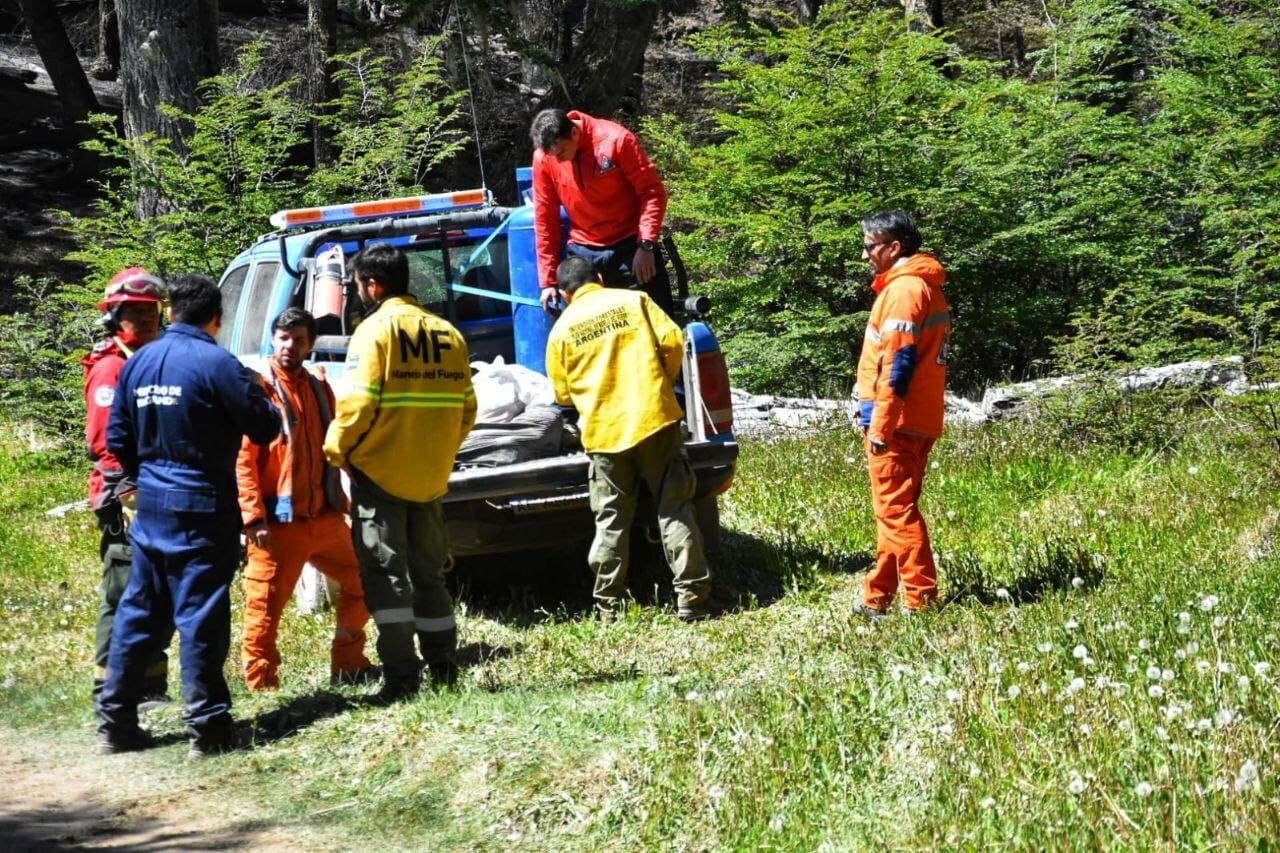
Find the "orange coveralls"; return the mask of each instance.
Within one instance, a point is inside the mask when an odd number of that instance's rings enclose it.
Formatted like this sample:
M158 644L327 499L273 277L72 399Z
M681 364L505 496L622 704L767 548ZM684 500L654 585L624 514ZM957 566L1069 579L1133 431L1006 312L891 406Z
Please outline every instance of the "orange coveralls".
M269 548L262 548L249 541L244 581L246 600L242 648L245 681L250 690L277 690L280 658L276 640L281 615L307 561L338 584L340 589L336 609L336 628L331 650L331 675L353 674L372 665L364 654L365 637L364 628L369 619L349 525L344 517L345 507L335 509L336 496L325 500L326 463L322 448L326 427L316 392L323 393L326 412L334 412L334 395L325 381L301 371L296 377L279 368L271 359L267 395L281 411L286 427L269 445L261 446L244 439L237 461L240 506L245 529L266 522L271 539Z
M881 612L889 607L901 582L907 608L918 609L929 604L937 595L936 568L925 522L918 505L930 450L942 432L947 353L951 329L949 306L941 290L946 272L932 255L918 252L877 276L872 286L877 294L867 326L858 371L857 383L862 427L866 430L871 492L877 527L876 565L864 580L863 602ZM888 444L887 452L875 456L870 449L871 438Z

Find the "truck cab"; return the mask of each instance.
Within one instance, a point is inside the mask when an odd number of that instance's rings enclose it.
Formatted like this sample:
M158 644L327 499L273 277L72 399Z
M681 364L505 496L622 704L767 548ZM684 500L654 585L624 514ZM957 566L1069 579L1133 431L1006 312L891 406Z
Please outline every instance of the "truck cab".
M271 354L271 323L287 306L304 307L317 317L318 335L311 361L322 366L338 397L343 396L346 346L362 310L350 281L336 287L323 262L337 246L347 257L373 243L392 243L408 252L412 292L426 309L451 321L467 339L472 362L502 360L545 374L545 344L554 319L540 307L528 168L517 171L522 204L509 208L496 205L486 189L282 211L270 217L275 229L239 254L221 276L223 323L217 342L254 370ZM590 537L593 529L587 490L588 457L580 449L525 461L486 467L455 467L443 504L454 556L470 556L562 546ZM733 436L728 374L714 334L702 319L707 300L688 296L686 279L673 242L664 240L680 291L675 319L685 330L684 372L679 388L690 436L685 449L698 481L695 506L708 541L718 537L716 496L731 486L739 448Z

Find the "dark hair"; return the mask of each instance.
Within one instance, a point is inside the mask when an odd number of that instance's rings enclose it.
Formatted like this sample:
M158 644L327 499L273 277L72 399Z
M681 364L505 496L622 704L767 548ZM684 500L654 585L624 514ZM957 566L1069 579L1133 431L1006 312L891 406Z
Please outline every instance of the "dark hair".
M556 274L558 289L571 294L583 285L597 280L597 273L593 264L589 261L580 257L570 257L559 264Z
M304 309L295 306L287 308L276 317L271 326L272 334L299 326L304 326L308 333L310 343L314 344L317 336L317 324L313 315Z
M169 279L169 305L173 322L202 327L221 316L222 312L221 294L216 283L208 276L197 274L183 274Z
M369 246L358 253L352 260L352 267L354 275L367 279L376 279L382 287L386 289L391 296L407 293L409 289L409 263L407 254L402 250L385 243L380 243Z
M904 257L916 254L920 248L922 239L914 219L909 213L899 210L891 210L863 218L861 226L865 235L887 237L900 243Z
M557 140L570 137L574 126L564 109L544 109L536 115L531 123L530 134L533 145L548 153L554 146Z

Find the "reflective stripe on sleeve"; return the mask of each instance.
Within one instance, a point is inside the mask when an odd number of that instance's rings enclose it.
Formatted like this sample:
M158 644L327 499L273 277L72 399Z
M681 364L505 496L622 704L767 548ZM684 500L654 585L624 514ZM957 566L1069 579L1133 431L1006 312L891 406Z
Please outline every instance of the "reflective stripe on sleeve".
M355 394L366 396L376 399L381 395L381 389L376 386L368 385L370 386L357 386L352 389L352 393Z
M913 335L919 334L919 326L913 322L907 320L897 319L889 319L884 322L881 327L884 332L888 332L895 331Z
M381 406L385 408L408 407L437 408L458 408L463 406L465 401L465 395L461 393L396 392L383 394L381 398Z
M926 320L922 328L926 330L934 326L943 324L950 325L950 315L948 310L930 315Z
M456 628L456 620L454 614L443 617L425 618L421 617L414 619L416 631L436 632L450 630Z
M865 333L865 338L877 344L881 343L881 336L879 332L869 324L867 325Z
M376 624L383 625L413 623L415 619L412 608L386 608L388 609L374 610L371 614Z

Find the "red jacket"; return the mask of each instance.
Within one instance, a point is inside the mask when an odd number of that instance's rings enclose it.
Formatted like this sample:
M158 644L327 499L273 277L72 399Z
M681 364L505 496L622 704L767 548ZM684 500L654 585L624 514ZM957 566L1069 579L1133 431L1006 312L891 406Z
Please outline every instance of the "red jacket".
M129 354L113 337L98 343L81 361L84 371L84 394L86 410L86 425L85 434L90 458L94 464L88 480L90 506L96 511L118 500L119 496L134 490L135 486L126 476L120 461L107 448L106 433L119 376Z
M872 285L877 294L869 319L859 363L857 384L861 422L870 437L887 442L896 430L934 438L942 435L948 342L951 332L949 305L941 290L946 277L944 269L932 254L916 253L876 277Z
M268 398L281 412L285 428L268 445L257 445L244 436L236 465L240 507L244 528L263 522L286 523L317 517L330 509L345 509L345 502L337 491L336 472L327 465L323 449L326 430L335 408L333 392L326 381L304 369L299 375L292 375L281 369L270 359L263 375L268 379L265 390Z
M658 242L668 197L659 175L632 132L619 124L572 110L567 116L579 126L581 133L576 156L572 162L560 162L536 148L532 162L536 245L541 287L553 286L561 247L560 205L566 209L570 222L569 242L595 247L611 246L631 237Z

